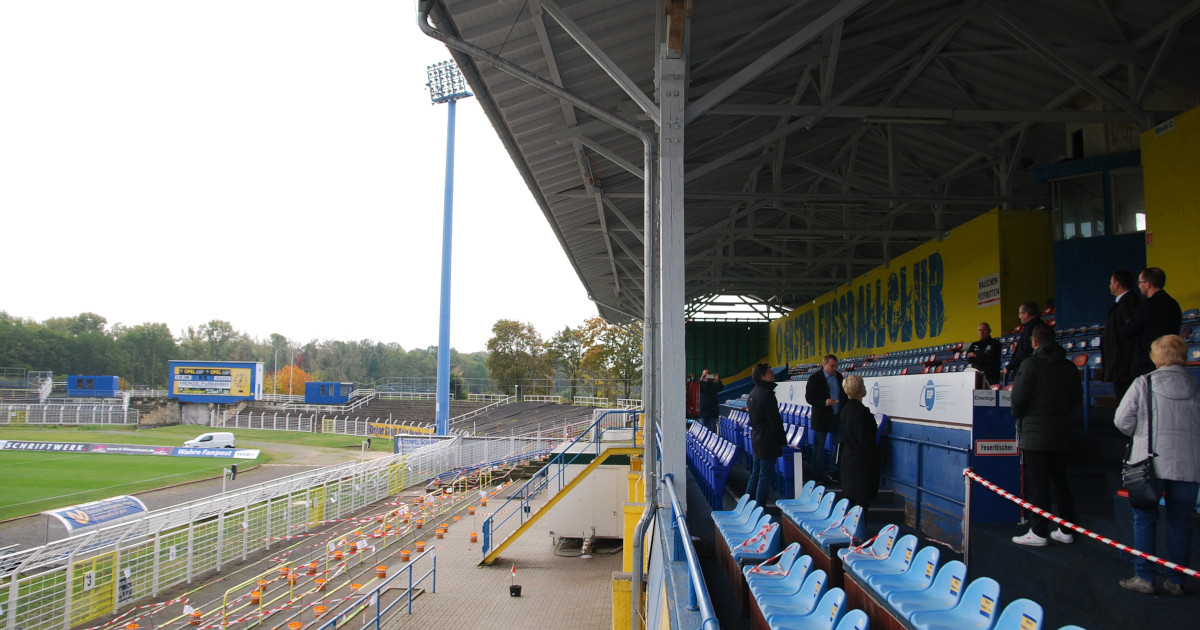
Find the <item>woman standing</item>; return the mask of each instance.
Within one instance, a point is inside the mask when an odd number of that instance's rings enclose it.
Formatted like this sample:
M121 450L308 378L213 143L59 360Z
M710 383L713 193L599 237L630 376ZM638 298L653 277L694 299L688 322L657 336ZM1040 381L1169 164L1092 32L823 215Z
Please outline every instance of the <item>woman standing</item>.
M1155 455L1152 460L1158 490L1165 493L1166 513L1168 525L1168 560L1183 566L1189 566L1192 545L1190 515L1195 509L1200 480L1200 383L1185 370L1186 345L1178 335L1163 335L1152 343L1150 357L1157 369L1136 379L1121 402L1116 413L1115 424L1124 434L1132 436L1131 462L1138 462L1149 456L1148 441L1152 442ZM1159 513L1157 506L1152 511L1133 508L1134 524L1134 547L1149 554L1155 554L1156 527ZM1120 581L1120 587L1147 594L1155 593L1155 567L1150 561L1139 558L1134 560L1135 576ZM1162 588L1171 595L1184 595L1181 573L1170 571ZM1148 426L1152 426L1152 436L1148 432Z
M882 453L876 440L877 426L874 416L862 401L866 392L861 376L851 375L845 378L843 386L849 400L840 412L843 436L841 447L842 493L850 502L863 508L862 520L865 522L869 505L878 495Z
M768 498L776 460L782 455L782 448L786 437L775 393L776 386L774 374L767 363L759 363L753 368L752 377L755 386L748 396L747 407L751 429L751 445L755 461L747 486L746 492L761 506L765 507Z

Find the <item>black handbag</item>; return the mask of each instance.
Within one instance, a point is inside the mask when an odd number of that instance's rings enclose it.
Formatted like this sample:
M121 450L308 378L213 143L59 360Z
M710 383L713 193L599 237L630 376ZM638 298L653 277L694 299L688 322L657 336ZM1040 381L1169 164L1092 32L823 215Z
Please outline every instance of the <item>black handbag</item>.
M1132 450L1132 438L1127 447L1125 459L1122 468L1122 481L1127 492L1131 507L1142 510L1157 510L1161 494L1158 489L1152 463L1153 458L1157 456L1153 448L1153 394L1151 378L1147 376L1148 408L1147 434L1148 440L1148 457L1136 463L1129 463Z

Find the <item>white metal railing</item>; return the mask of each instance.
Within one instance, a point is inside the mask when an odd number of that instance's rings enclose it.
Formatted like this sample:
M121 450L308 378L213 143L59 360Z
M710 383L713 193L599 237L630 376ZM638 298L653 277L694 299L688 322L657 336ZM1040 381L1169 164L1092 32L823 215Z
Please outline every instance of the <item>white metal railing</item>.
M506 396L487 405L455 417L448 420L448 425L452 425L486 413L501 406L515 402L515 396Z
M129 393L132 398L169 398L169 391L164 389L132 389Z
M376 394L374 390L355 390L351 400L345 404L341 405L299 404L289 402L284 405L286 409L300 411L319 411L336 413L341 414L350 412L358 409L367 404L374 399ZM304 400L304 397L299 397L300 402Z
M24 424L71 424L75 425L88 424L138 424L139 412L135 409L129 409L114 405L94 404L10 404L0 406L0 423L12 426Z
M54 384L51 378L44 378L40 380L39 390L39 402L45 401L51 394Z
M378 393L379 400L388 401L434 401L438 400L438 392L434 391L383 391Z
M605 397L591 397L575 396L572 403L577 406L597 406L595 407L609 406L613 405L613 401Z
M506 400L514 397L501 394L468 394L468 401L473 402L490 402Z
M562 404L564 400L562 396L554 395L527 395L523 397L523 402L545 403Z
M374 503L457 469L485 466L491 462L516 460L545 449L545 442L504 438L466 440L455 437L428 442L406 453L364 462L343 464L279 479L153 512L131 520L0 557L0 601L5 627L27 630L56 630L74 627L131 606L136 600L155 596L213 570L245 561L251 553L291 544L280 539L359 512ZM84 578L91 584L91 590L78 590ZM386 545L399 540L384 538L375 544ZM443 512L454 506L454 502L446 502Z
M619 398L616 402L617 406L624 409L638 409L642 408L642 399L635 399Z
M276 394L263 394L260 399L262 402L283 403L289 403L298 402L302 403L304 400L304 395Z

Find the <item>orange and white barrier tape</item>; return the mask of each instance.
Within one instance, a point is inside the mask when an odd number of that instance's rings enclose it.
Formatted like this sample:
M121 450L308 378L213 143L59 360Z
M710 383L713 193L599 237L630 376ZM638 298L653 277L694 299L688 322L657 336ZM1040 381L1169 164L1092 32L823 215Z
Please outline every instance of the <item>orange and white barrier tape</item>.
M1200 571L1185 567L1118 542L1090 531L1033 505L1006 491L981 477L972 470L968 468L962 473L967 477L992 491L1024 508L1044 517L1059 525L1067 527L1077 532L1127 553L1192 577L1200 577Z

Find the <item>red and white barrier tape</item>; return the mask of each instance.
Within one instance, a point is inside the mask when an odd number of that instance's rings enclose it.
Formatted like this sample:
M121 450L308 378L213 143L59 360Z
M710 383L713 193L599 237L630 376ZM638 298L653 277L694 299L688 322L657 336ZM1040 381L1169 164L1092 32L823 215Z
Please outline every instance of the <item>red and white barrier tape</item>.
M899 531L899 527L893 524L889 524L882 529L874 536L864 541L859 545L850 547L847 555L854 554L859 554L868 555L873 558L878 559L885 559L890 556L891 549L891 545L888 546L888 555L881 556L876 553L873 547L873 543L884 533L889 533L892 535L894 544L894 537ZM862 550L867 548L867 552Z
M1200 571L1185 567L1118 542L1090 531L1033 505L1006 491L981 477L970 469L964 469L964 475L983 486L1025 508L1052 521L1117 549L1159 565L1182 573L1192 577L1200 577Z

